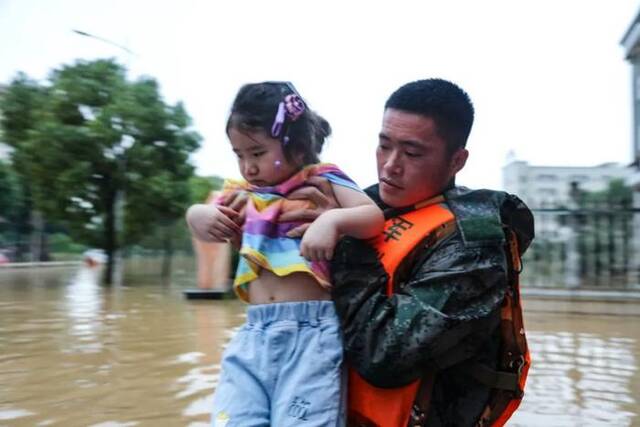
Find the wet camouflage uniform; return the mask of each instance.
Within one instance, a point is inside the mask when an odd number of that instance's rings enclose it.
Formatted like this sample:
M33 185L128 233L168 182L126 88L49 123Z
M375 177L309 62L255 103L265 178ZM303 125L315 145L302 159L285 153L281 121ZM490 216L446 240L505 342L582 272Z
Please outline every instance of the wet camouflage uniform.
M427 237L396 270L395 294L390 298L385 295L387 276L372 247L362 241L347 237L339 243L332 264L334 298L343 327L345 352L348 361L366 380L378 387L398 387L418 379L425 369L438 369L427 419L428 426L469 426L475 423L489 395L489 388L473 380L463 367L467 364L479 361L495 369L500 342L500 306L508 286L508 258L505 231L508 227L516 232L521 254L533 239L533 218L528 208L516 197L505 193L486 190L474 191L457 186L444 193L446 203L456 217L456 230L436 243ZM401 211L386 206L379 198L377 185L366 190L384 211L387 218L399 215Z

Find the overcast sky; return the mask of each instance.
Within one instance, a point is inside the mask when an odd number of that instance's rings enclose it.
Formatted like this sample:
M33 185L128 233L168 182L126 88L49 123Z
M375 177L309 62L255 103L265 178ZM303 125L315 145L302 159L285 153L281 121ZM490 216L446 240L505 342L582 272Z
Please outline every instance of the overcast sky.
M459 183L473 187L501 188L502 167L510 150L517 158L538 165L570 165L589 166L610 161L628 163L631 157L631 71L619 42L640 7L639 0L435 1L204 1L172 1L0 0L0 83L7 83L20 70L37 79L45 79L51 69L79 58L115 57L130 68L132 77L145 73L158 79L167 102L183 101L204 141L201 149L192 157L199 174L239 177L238 171L224 131L227 112L237 89L246 81L291 80L313 108L330 121L335 131L321 158L338 164L363 187L376 181L374 154L384 101L393 90L405 82L426 77L440 77L454 81L467 90L475 104L476 120L468 145L471 154L466 167L459 176ZM101 41L76 35L71 29L85 31L129 48L135 56Z

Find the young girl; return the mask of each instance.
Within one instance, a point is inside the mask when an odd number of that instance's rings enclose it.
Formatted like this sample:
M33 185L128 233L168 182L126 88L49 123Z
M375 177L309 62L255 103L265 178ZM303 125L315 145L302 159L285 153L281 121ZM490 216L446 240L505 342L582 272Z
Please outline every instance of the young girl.
M234 286L239 297L250 303L246 323L231 341L223 356L221 377L214 397L213 426L332 426L344 424L342 360L342 347L338 321L330 295L330 275L327 267L337 241L343 234L364 239L373 237L381 232L384 223L383 214L355 184L334 165L319 163L318 155L331 129L325 120L310 110L290 83L267 82L244 85L236 96L227 124L227 133L245 182L226 182L222 194L213 205L194 205L188 210L187 219L196 237L208 241L229 241L241 234L240 260ZM302 239L288 237L287 233L302 224L278 221L280 214L291 209L299 209L301 201L286 200L287 195L304 186L308 179L319 176L329 181L340 207L324 212L308 227ZM248 199L242 213L227 203L240 194Z

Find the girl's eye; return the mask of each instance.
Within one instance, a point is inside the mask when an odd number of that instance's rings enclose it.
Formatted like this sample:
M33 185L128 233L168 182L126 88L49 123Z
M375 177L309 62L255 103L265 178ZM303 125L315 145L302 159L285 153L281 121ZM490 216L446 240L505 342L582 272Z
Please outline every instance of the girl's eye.
M381 150L385 150L385 151L389 149L389 147L387 145L383 144L379 144L378 148Z
M409 152L405 152L405 154L409 157L419 157L422 155L419 153Z
M255 157L259 157L265 154L265 152L254 152L253 155Z

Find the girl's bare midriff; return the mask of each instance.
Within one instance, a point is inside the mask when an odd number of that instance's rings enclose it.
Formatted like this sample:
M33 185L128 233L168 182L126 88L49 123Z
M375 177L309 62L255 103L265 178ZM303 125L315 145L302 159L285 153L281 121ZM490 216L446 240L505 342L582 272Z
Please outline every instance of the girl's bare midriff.
M262 270L258 278L249 284L249 298L251 304L265 304L281 302L292 302L318 300L330 300L330 293L319 285L317 281L310 275L306 273L293 273L286 276L278 276L267 270Z

